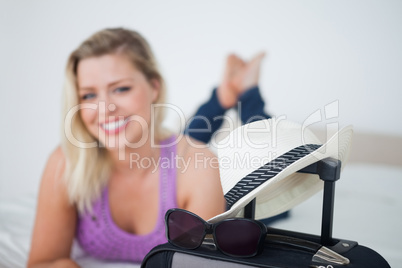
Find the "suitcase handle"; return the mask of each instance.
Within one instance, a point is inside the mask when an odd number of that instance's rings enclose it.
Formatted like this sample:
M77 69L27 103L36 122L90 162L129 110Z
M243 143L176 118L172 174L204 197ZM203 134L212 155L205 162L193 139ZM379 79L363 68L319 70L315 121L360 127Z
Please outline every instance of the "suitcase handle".
M335 183L340 177L341 165L341 161L333 158L325 158L306 167L297 172L315 174L319 175L320 179L324 181L323 204L322 213L321 236L321 244L324 246L330 246L334 244L332 236L333 222L334 203L335 191ZM245 206L244 213L244 217L254 219L255 215L255 198L250 203Z
M314 262L322 263L322 262L335 264L346 265L350 263L349 259L330 249L317 243L310 241L293 237L280 235L276 234L267 234L265 241L270 244L288 247L309 252L314 254L312 260Z

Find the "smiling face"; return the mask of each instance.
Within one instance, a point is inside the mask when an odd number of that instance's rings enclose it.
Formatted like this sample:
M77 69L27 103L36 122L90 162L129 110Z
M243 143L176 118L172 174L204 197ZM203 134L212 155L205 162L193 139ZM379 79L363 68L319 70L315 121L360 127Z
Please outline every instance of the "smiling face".
M107 54L102 56L86 58L80 61L77 67L77 78L79 103L83 105L80 111L80 115L83 122L89 133L102 143L108 149L118 148L128 144L132 146L138 144L144 137L148 137L151 123L151 105L157 99L159 90L159 82L156 80L148 81L142 72L138 70L127 58L120 54ZM89 104L86 109L85 104Z

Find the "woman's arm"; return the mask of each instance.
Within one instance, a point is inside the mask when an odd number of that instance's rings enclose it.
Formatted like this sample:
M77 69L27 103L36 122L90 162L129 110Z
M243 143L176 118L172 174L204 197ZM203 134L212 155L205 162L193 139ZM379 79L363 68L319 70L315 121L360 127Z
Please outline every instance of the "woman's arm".
M79 267L75 262L69 259L76 228L77 212L75 206L69 204L67 192L65 185L62 178L64 170L65 162L64 156L61 149L59 148L53 152L48 161L42 177L39 193L36 216L33 232L30 252L27 267L31 268L38 267Z
M225 211L226 205L220 180L219 173L219 166L217 157L207 148L196 148L195 144L199 147L204 144L193 141L188 142L186 139L182 139L178 145L178 157L181 157L187 164L186 166L182 166L177 169L177 181L178 205L179 207L195 213L204 219L207 220Z

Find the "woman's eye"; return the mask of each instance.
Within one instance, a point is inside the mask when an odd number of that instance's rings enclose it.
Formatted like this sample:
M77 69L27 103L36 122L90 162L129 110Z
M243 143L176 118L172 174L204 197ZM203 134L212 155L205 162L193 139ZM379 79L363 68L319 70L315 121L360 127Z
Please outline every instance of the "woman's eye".
M88 93L81 96L82 101L83 100L88 100L94 98L96 95L93 93Z
M125 92L130 90L130 87L118 87L120 88L116 88L115 91L116 92Z

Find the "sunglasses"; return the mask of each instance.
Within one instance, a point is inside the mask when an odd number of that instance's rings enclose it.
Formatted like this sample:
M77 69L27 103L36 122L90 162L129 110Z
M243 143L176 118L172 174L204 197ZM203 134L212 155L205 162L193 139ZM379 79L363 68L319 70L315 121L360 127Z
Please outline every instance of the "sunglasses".
M170 243L178 247L185 249L195 249L201 246L207 234L212 234L216 247L224 254L235 257L252 257L262 253L264 241L267 233L267 227L262 223L255 220L243 218L238 218L226 219L218 223L210 224L195 214L182 209L169 209L165 215L166 233L167 238Z

